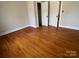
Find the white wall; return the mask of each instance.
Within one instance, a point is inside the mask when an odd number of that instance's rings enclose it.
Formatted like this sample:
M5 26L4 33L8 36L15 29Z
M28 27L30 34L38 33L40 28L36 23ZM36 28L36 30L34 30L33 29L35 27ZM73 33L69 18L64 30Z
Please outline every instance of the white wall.
M61 11L64 10L64 13L61 12L61 16L59 25L61 26L59 27L65 27L79 30L79 2L77 1L62 1ZM57 26L57 17L56 17L58 13L58 9L59 5L58 7L59 2L57 1L53 1L51 2L50 3L50 25L55 26Z
M78 17L79 13L79 9L78 5L79 7L79 2L77 1L78 2L73 1L75 2L69 1L71 2L67 1L69 2L65 1L64 1L62 5L62 9L60 10L64 9L64 12L61 17L60 22L60 26L62 26L72 28L79 29L79 15ZM59 2L57 1L51 1L50 4L50 25L55 26L57 26L57 17L56 17L58 14ZM35 26L36 26L35 12L34 14L35 11L34 10L34 3L32 2L28 2L28 12L30 25Z
M34 2L33 1L29 1L27 2L28 14L29 22L29 26L37 27L36 26L36 19L35 15Z
M64 11L64 13L62 13L60 24L61 26L65 27L69 27L75 29L79 29L79 1L69 1L71 2L67 1L64 1L63 4L62 8Z
M14 2L1 2L0 0L0 35L5 34L9 32L15 31L22 28L29 26L31 26L36 27L37 23L35 22L37 22L35 16L35 10L34 12L35 8L34 10L35 6L34 8L34 2L33 1L29 2L30 1L26 2L21 2L23 1L19 2L20 1L16 2L18 1ZM76 28L79 29L79 16L78 18L79 12L79 2L78 1L76 2L63 2L63 6L64 12L62 15L62 17L60 21L60 25L64 26L68 26L72 28ZM57 18L56 18L58 10L58 1L54 1L50 2L50 25L55 26L56 26L57 22Z
M27 12L27 3L25 2L18 2L20 1L16 2L18 1L14 2L1 2L0 0L0 35L6 34L7 33L11 31L15 31L17 28L17 30L21 28L25 27L29 24Z

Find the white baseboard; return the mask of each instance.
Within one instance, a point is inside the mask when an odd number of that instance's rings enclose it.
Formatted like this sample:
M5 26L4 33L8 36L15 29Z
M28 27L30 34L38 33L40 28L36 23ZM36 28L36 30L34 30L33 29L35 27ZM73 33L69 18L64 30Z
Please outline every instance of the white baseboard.
M79 28L76 28L76 27L71 27L71 26L63 26L63 25L59 25L59 27L63 27L63 28L69 28L69 29L79 30ZM58 27L56 25L53 25L54 27ZM52 26L52 25L51 25Z
M28 25L28 27L32 27L37 28L37 26L32 25Z
M72 29L77 30L79 30L79 28L67 26L64 26L60 25L60 27Z
M4 35L17 31L27 27L32 27L37 28L37 26L29 25L25 26L23 26L12 30L1 33L0 32L0 36ZM68 26L64 26L60 25L60 27L72 29L79 30L79 28L72 27ZM56 26L55 25L55 27L56 27Z
M0 33L0 36L4 35L17 31L30 26L31 27L37 28L35 27L37 26L26 25L28 26L23 26L12 30Z

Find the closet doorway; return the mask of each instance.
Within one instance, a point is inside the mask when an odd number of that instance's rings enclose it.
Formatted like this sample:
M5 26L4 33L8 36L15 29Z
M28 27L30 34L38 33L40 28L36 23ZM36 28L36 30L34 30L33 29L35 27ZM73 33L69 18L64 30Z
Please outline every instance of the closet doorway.
M37 3L38 13L38 18L39 26L42 26L42 22L41 13L41 3Z
M38 25L41 26L48 26L48 2L39 2L37 3L37 7L38 19Z

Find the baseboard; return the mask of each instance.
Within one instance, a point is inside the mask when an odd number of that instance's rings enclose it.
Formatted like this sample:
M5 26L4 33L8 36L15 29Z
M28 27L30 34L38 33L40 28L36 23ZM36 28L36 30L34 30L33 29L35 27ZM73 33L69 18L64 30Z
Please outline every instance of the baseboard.
M17 31L30 26L31 27L37 28L36 27L36 26L27 25L27 26L18 27L18 28L8 31L1 33L0 32L0 36L4 35Z
M79 30L79 28L67 26L59 25L59 27L67 28L77 30ZM53 24L54 27L58 27L56 26L54 26ZM52 25L51 25L51 26L52 26Z
M32 27L37 28L39 26L29 25L28 26L28 27Z
M0 36L4 35L17 31L30 26L31 27L37 28L37 26L29 25L25 26L23 26L12 30L1 33L0 32ZM60 27L72 29L79 30L79 28L72 27L68 26L64 26L60 25ZM56 26L55 25L55 27L56 27Z
M72 29L77 30L79 30L79 28L67 26L64 26L60 25L60 27Z

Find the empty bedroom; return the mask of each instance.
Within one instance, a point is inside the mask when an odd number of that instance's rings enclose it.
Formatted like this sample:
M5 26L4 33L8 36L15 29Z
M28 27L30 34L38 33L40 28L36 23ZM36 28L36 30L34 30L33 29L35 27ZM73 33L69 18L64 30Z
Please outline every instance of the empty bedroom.
M79 58L79 1L0 1L0 58Z

